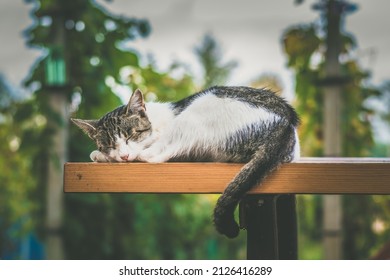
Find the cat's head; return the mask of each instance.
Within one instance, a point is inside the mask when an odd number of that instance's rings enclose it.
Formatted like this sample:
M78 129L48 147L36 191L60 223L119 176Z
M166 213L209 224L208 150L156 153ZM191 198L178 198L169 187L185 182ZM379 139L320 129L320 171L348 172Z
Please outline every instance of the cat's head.
M140 153L140 147L139 143L146 139L151 133L151 124L146 114L146 109L142 93L138 88L132 95L127 105L118 108L113 111L108 113L98 120L91 120L71 119L74 123L86 133L96 144L99 151L104 154L109 161L123 162L130 161L134 161Z

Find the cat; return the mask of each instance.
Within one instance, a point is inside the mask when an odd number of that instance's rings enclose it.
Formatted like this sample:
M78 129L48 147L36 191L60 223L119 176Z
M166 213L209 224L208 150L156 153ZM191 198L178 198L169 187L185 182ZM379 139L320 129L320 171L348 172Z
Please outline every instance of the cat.
M145 103L142 92L138 89L132 94L127 105L120 106L97 120L71 119L79 127L96 143L98 150L91 153L91 160L99 162L124 162L139 161L153 163L172 161L204 161L246 163L228 186L218 200L214 212L214 223L218 232L232 239L239 234L239 228L234 219L234 211L242 197L254 186L262 182L267 175L284 163L298 160L300 151L297 129L299 118L296 112L285 100L269 90L246 87L228 87L216 86L194 94L177 102L167 103Z

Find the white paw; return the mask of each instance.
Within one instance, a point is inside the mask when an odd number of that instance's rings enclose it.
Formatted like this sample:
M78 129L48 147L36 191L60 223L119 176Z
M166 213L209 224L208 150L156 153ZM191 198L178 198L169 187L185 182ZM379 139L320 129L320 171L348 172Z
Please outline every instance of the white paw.
M162 149L160 145L154 145L150 147L141 151L139 155L139 159L143 161L148 161L149 159L154 157L162 153Z
M162 153L160 149L156 149L152 147L141 152L139 156L139 160L150 163L160 163L168 161L171 157L171 153L167 152L169 151L163 151Z
M170 156L161 154L162 155L156 155L158 156L151 157L146 160L146 162L151 163L160 163L167 162L170 158Z
M109 161L104 154L97 150L94 150L90 155L91 160L95 162L107 162Z

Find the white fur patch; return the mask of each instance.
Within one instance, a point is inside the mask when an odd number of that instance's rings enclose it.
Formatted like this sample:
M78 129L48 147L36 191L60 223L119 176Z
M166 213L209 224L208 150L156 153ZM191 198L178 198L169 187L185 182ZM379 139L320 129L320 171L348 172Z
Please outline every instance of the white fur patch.
M295 128L295 142L294 151L293 160L294 162L299 160L300 158L300 144L297 130Z
M182 112L175 120L174 132L179 135L173 135L173 137L180 139L184 142L183 144L187 143L191 146L200 144L209 145L213 143L217 144L222 144L227 140L229 136L243 128L254 123L271 123L277 121L280 117L263 109L254 107L246 103L229 98L219 98L210 94L201 97L193 102L190 107Z
M219 142L223 142L231 134L251 124L260 122L263 123L271 123L276 121L280 117L273 113L269 112L264 109L251 106L249 104L229 98L219 98L211 94L195 100L193 104L179 116L179 118L195 120L193 124L202 129L203 125L212 134L206 135L197 135L206 140L211 140Z
M146 108L146 113L149 119L152 124L153 133L157 133L158 134L165 130L166 128L167 127L171 125L173 120L175 116L171 108L169 103L147 103L145 104Z

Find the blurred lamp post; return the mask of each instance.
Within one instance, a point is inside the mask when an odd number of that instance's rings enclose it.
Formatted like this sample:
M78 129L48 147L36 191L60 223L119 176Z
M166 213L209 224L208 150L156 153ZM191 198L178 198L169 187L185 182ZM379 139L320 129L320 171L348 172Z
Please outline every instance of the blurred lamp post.
M342 95L342 88L344 84L348 79L342 75L339 57L341 52L342 44L341 46L342 37L343 17L346 13L355 11L358 7L343 0L322 0L314 4L313 8L320 11L325 19L326 25L325 77L322 82L324 98L324 156L329 157L338 157L342 156L342 132L341 121L343 108ZM325 259L342 259L342 229L343 231L342 220L343 213L342 204L342 200L340 195L327 195L322 197L324 202L323 213L323 235L324 255Z
M61 46L53 46L49 48L49 53L45 61L45 82L48 87L62 87L66 85L66 81L67 77L66 72L66 68L63 47Z
M55 28L57 31L54 40L54 44L49 48L49 52L45 62L45 80L44 84L46 89L50 113L48 121L48 125L51 132L51 144L49 148L49 153L47 179L46 229L46 259L64 259L64 255L62 237L63 211L63 167L67 157L68 127L69 114L68 109L67 84L66 65L64 51L64 41L63 28L59 23Z

